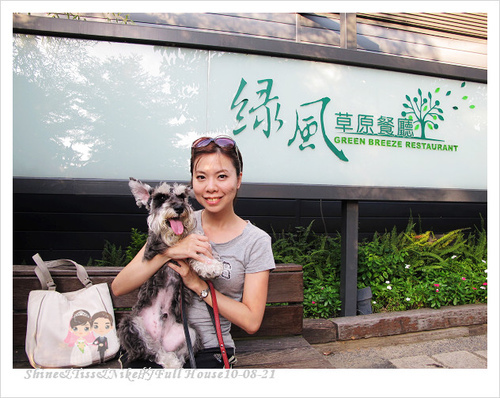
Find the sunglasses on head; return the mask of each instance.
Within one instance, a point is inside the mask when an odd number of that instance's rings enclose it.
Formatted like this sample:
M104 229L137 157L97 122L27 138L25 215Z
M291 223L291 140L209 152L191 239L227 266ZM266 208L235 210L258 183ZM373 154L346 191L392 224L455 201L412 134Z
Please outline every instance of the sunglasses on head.
M219 136L221 137L210 138L212 137L203 137L198 139L192 144L192 148L201 148L207 146L212 142L213 142L218 146L222 148L232 148L236 147L236 143L235 142L232 138L223 136Z

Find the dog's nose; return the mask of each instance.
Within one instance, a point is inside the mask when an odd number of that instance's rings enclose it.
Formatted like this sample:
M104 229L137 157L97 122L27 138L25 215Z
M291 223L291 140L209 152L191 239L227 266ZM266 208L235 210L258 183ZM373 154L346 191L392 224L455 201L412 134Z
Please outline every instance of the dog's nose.
M184 206L180 205L178 205L173 207L175 212L179 215L183 212L184 208Z

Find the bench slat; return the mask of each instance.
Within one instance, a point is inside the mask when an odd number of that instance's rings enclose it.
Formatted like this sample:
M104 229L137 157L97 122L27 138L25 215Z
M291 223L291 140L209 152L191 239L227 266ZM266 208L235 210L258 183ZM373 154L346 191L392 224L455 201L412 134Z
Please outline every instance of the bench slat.
M27 276L20 278L14 278L13 285L13 292L14 296L13 307L15 311L26 311L28 298L30 290L40 290L41 288L40 282L36 276ZM84 288L76 276L74 278L65 276L57 275L53 273L53 279L57 287L57 292L69 292ZM110 292L114 308L128 308L133 306L137 300L138 289L126 295L117 297L113 295L110 287ZM89 276L94 284L104 283L108 283L109 286L114 276L90 276Z
M277 269L270 274L267 303L281 303L285 302L300 303L303 301L303 273L298 271L290 272L285 270L290 269L301 269L301 266L292 265L290 268L288 264L278 264ZM13 306L15 311L26 311L28 295L31 290L37 290L41 289L40 283L34 272L34 266L14 266L13 295L14 295ZM83 288L82 284L77 280L75 270L65 269L59 268L51 269L51 274L57 286L57 291L64 292L74 291ZM120 268L110 267L85 267L94 284L102 283L106 283L110 284L113 278L119 273ZM125 295L117 297L111 293L113 304L115 308L128 308L133 306L137 299L138 289Z
M273 336L296 335L302 334L303 326L303 305L289 305L285 306L270 306L266 307L264 317L260 328L258 332L250 336L236 325L232 325L231 333L234 338L256 337Z
M270 274L267 303L274 303L293 302L298 303L303 302L302 273L284 274ZM38 290L41 288L39 280L35 277L31 277L15 278L13 282L13 309L16 311L26 311L29 292L32 290ZM57 286L57 291L62 292L74 291L83 288L82 284L75 278L70 279L58 277L54 275L53 278ZM119 297L113 295L110 289L113 304L115 308L128 308L133 306L137 300L138 290ZM103 283L109 283L109 277L95 276L91 278L94 284Z
M116 276L122 268L120 267L90 266L85 268L89 276ZM13 277L33 276L35 265L13 265ZM287 272L302 272L302 266L295 264L286 264L278 263L272 273ZM53 276L58 274L70 276L76 276L76 272L74 267L66 266L63 266L55 268L49 270Z
M292 303L302 303L304 298L303 293L303 272L278 272L280 273L271 272L269 279L267 303L281 303L285 302Z

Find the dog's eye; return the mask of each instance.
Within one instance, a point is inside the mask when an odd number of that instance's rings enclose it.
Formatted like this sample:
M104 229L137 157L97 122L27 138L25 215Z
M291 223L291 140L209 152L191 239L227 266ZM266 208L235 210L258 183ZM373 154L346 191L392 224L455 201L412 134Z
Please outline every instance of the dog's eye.
M168 197L164 194L159 194L155 196L155 201L157 202L164 203L167 198Z

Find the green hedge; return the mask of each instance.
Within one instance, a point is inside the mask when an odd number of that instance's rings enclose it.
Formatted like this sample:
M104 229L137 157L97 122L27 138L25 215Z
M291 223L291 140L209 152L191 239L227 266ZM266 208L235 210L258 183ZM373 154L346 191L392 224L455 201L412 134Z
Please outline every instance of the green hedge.
M370 287L373 295L372 307L374 312L397 311L421 308L436 308L449 305L461 305L475 303L487 303L487 236L484 225L472 231L462 229L452 231L442 236L435 236L432 232L416 233L414 224L410 218L406 231L399 232L394 228L391 232L375 233L372 239L359 242L358 265L358 288ZM332 236L311 232L312 224L307 227L298 227L292 232L275 234L273 248L276 262L303 264L304 274L304 317L328 318L339 316L341 307L340 292L340 255L341 240L339 234Z

